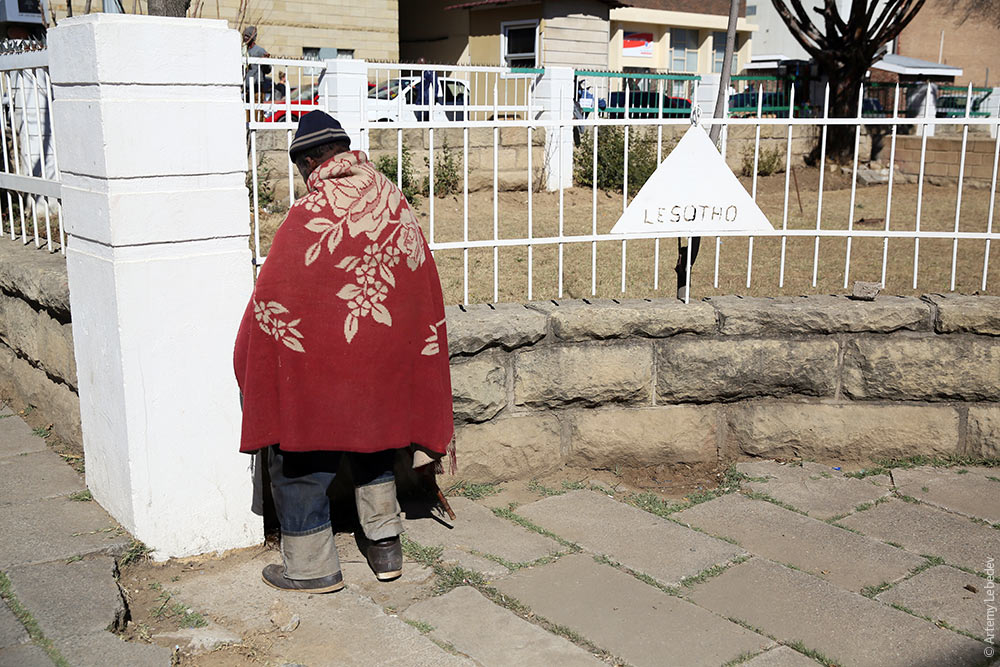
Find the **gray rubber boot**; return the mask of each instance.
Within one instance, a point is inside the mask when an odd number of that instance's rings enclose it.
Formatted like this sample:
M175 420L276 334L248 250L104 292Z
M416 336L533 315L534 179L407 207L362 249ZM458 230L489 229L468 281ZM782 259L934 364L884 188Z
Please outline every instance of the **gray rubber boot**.
M281 551L284 563L284 576L293 580L311 580L340 575L341 569L331 526L328 523L325 527L306 535L293 535L281 534Z
M396 496L396 489L394 480L355 487L355 495L358 517L364 533L369 540L374 541L395 537L402 533L402 524L400 516L400 508Z
M373 572L380 581L388 581L401 577L403 566L403 557L399 536L402 531L402 526L394 479L386 482L382 482L356 487L355 492L357 511L364 535L358 542Z

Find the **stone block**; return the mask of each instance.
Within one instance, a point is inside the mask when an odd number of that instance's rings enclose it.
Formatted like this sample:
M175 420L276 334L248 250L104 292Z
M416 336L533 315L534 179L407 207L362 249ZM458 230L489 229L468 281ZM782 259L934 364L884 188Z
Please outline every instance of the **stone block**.
M979 296L943 295L934 294L923 297L937 306L935 321L935 330L941 333L971 333L996 336L1000 336L1000 297L983 295Z
M16 535L19 539L5 539L0 542L0 568L5 570L12 565L21 565L67 559L72 556L99 553L116 553L131 541L129 536L119 529L104 510L95 502L77 502L61 497L5 507L0 514L0 534L8 536Z
M982 571L986 566L987 559L1000 552L1000 532L989 526L975 523L966 518L928 505L892 500L839 520L841 524L882 541L898 544L909 552L940 557L950 564Z
M157 645L126 641L117 635L107 632L101 632L88 635L63 639L55 643L55 648L75 667L105 667L109 665L138 665L154 667L167 667L172 662L170 649Z
M30 427L12 411L8 408L2 408L0 412L0 458L14 456L47 450L45 440L35 435Z
M987 616L984 612L985 607L984 600L988 595L989 580L946 566L937 566L929 569L912 578L897 584L875 598L889 605L898 604L935 621L944 621L953 627L983 639L986 633Z
M473 354L489 347L502 347L508 350L535 343L546 335L547 319L546 315L518 304L476 304L467 306L450 306L446 308L449 350L451 356Z
M953 468L920 467L911 469L899 469L892 473L897 492L950 511L994 523L1000 524L1000 483L989 478L1000 478L1000 470L992 468L967 467Z
M988 339L931 336L925 337L866 337L858 337L848 343L845 352L843 380L843 391L849 396L860 399L918 400L1000 400L1000 346Z
M969 455L985 458L1000 459L1000 406L970 406L968 412L966 449Z
M746 553L743 549L700 533L650 513L615 500L603 494L587 490L581 490L543 499L517 508L517 513L564 539L577 543L587 551L606 556L630 569L647 575L664 585L678 586L684 578L691 577L713 566L724 564Z
M882 458L903 458L917 454L944 456L958 454L959 432L959 418L956 409L946 406L858 405L752 403L732 407L729 412L727 446L732 446L736 452L758 457L787 459L798 458L826 462L865 463Z
M494 351L484 353L463 361L459 357L451 366L451 373L454 413L456 420L463 421L480 422L490 420L507 405L507 362L505 354Z
M29 641L29 637L23 626L6 605L0 606L0 649L18 645ZM5 664L2 660L3 654L0 652L0 664Z
M54 453L46 450L19 456L0 458L0 506L68 494L84 488L83 481L80 476Z
M674 514L675 519L711 534L733 539L748 551L772 560L792 565L817 577L853 591L903 577L911 570L924 562L921 557L783 508L764 500L752 500L740 494L730 494Z
M7 346L0 342L0 391L17 397L25 403L36 407L38 414L42 415L51 423L56 434L72 443L82 444L79 396L67 385L54 382L42 371L20 358Z
M127 610L115 577L117 567L108 555L69 563L55 562L12 568L9 573L13 589L19 600L32 613L46 637L54 640L112 630L123 629L127 618Z
M574 554L545 567L520 570L496 584L501 592L523 602L538 615L572 630L596 645L636 667L661 666L669 655L669 663L678 665L721 664L747 652L755 652L772 646L772 641L679 598L671 596L616 569L597 563L588 555Z
M744 663L739 663L743 667L814 667L817 663L804 655L786 646L778 646L759 655Z
M930 326L930 306L919 299L908 297L885 297L872 302L861 302L838 296L751 298L724 296L707 299L718 310L722 324L721 330L723 334L834 333L867 332L884 333L900 330L928 330Z
M65 257L59 254L51 254L6 238L0 238L0 290L10 295L21 297L32 303L39 305L62 322L68 322L70 317L69 294Z
M471 587L463 586L442 595L412 605L402 614L405 619L425 622L433 627L430 636L449 645L483 665L504 664L574 665L598 667L604 663L567 640L549 632L492 603ZM485 626L490 632L482 631Z
M632 336L665 337L683 333L694 333L703 334L713 332L716 327L716 315L712 306L704 302L684 304L666 300L637 300L624 301L598 300L588 303L583 301L563 301L551 314L553 334L564 340L577 341L591 339L624 338Z
M76 385L76 367L73 346L71 324L62 324L52 318L50 314L43 310L37 310L22 299L5 295L0 292L0 338L23 358L33 360L50 375L58 378L74 389Z
M608 403L649 404L652 379L652 347L639 341L623 343L551 346L516 352L514 358L514 404L535 407L553 407L572 404L586 406L594 406Z
M474 664L466 658L448 653L394 615L387 614L383 608L348 582L347 588L334 596L312 595L293 596L269 587L260 578L261 567L281 558L275 551L263 551L256 556L228 567L219 567L169 587L174 596L199 612L240 634L248 632L265 633L272 639L271 654L283 657L282 662L306 665L348 664L353 665L404 665L416 667L470 667ZM300 623L293 633L275 632L275 611L286 617L299 616ZM127 660L102 664L147 664Z
M630 467L642 467L666 464L714 462L717 458L717 409L711 406L661 406L636 409L620 408L585 409L568 413L570 424L570 450L567 460L567 465L593 469L613 469L617 466Z
M456 514L456 520L445 519L440 521L419 511L406 508L406 518L404 526L407 536L423 546L438 546L468 553L472 551L499 557L514 563L527 563L560 551L562 547L557 541L524 528L493 514L491 510L466 498L454 497L449 501Z
M458 474L463 479L480 482L502 481L523 478L534 478L555 470L561 465L561 426L557 418L549 414L528 414L497 419L483 424L468 424L456 428L456 447L458 454Z
M708 339L683 337L657 342L657 396L660 401L687 402L703 402L760 396L782 396L793 394L820 396L833 396L837 385L838 345L835 340L806 340Z
M15 667L49 667L53 664L52 661L43 650L36 645L27 643L7 648L0 649L0 665Z
M975 666L983 663L983 644L941 628L901 611L820 580L809 574L792 570L776 563L760 559L752 559L697 587L692 596L694 602L723 616L737 619L773 636L783 643L801 642L805 647L820 652L830 661L838 665L877 665L899 667L926 665Z
M872 502L891 493L891 479L886 475L877 475L861 479L845 477L843 473L823 464L805 462L800 465L761 461L737 464L737 470L751 477L759 478L745 484L751 491L765 494L805 512L810 516L822 520L826 520L853 512L857 506Z

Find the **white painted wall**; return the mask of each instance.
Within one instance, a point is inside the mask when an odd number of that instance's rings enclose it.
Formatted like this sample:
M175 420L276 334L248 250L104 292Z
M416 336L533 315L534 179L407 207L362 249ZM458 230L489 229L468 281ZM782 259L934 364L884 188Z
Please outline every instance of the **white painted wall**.
M57 151L63 184L68 270L88 485L97 501L161 559L253 545L262 541L262 521L250 512L251 486L248 457L238 453L241 413L232 364L233 345L240 317L252 290L246 169L245 116L241 101L240 37L222 21L122 15L94 14L64 20L49 32L50 71L54 87Z

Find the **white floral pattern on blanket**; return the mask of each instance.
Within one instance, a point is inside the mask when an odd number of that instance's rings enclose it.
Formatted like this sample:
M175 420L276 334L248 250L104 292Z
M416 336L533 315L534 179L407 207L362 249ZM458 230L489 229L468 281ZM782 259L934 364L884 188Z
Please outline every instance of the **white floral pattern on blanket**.
M283 305L274 301L254 301L254 313L256 321L265 334L272 337L294 351L299 352L305 352L304 348L300 341L303 337L296 327L302 319L295 319L288 322L275 316L285 314L289 312Z
M348 312L344 322L344 337L349 344L358 332L360 321L370 316L374 321L388 327L392 327L392 316L384 302L396 284L394 269L405 256L408 269L415 272L426 260L424 242L417 220L397 189L368 162L358 164L333 161L321 168L316 178L319 187L299 202L309 213L319 213L328 205L337 221L322 217L313 217L304 225L307 230L320 235L318 240L307 248L304 259L306 267L312 265L321 256L324 245L331 256L342 241L345 228L352 239L364 233L374 242L365 246L362 257L346 255L335 266L350 276L337 293L338 297L348 302ZM392 230L378 243L386 228L392 226Z

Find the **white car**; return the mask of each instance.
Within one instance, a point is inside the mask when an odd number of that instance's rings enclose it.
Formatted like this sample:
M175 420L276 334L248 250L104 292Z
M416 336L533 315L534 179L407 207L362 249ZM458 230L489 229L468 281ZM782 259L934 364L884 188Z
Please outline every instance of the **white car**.
M366 103L368 120L375 122L394 122L398 121L411 122L427 118L426 114L433 109L431 121L446 121L463 120L465 116L465 105L471 102L468 84L465 80L443 77L436 77L436 92L432 107L423 104L421 98L421 76L403 76L383 82L369 91Z

